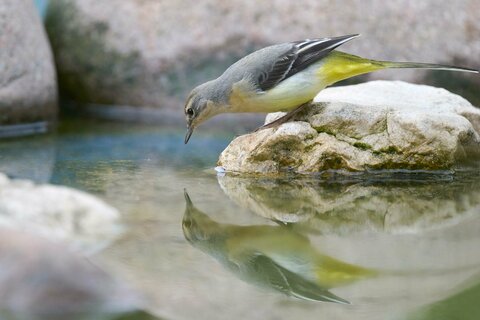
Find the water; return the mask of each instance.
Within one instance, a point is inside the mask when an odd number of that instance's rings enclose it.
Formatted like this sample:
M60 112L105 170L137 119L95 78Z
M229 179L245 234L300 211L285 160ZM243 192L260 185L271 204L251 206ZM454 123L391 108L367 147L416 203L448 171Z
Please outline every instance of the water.
M34 0L35 5L37 8L41 16L44 17L45 15L46 10L48 5L48 0Z
M119 279L141 296L138 313L123 315L119 319L381 319L476 319L480 318L480 174L478 170L429 173L388 172L341 176L331 173L316 177L259 178L217 174L213 169L218 155L232 138L231 134L219 131L198 130L187 147L183 145L183 131L143 126L81 121L66 121L57 135L0 142L0 170L12 176L73 187L94 194L120 210L122 233L111 236L110 245L88 258L102 270ZM111 315L101 319L117 319Z

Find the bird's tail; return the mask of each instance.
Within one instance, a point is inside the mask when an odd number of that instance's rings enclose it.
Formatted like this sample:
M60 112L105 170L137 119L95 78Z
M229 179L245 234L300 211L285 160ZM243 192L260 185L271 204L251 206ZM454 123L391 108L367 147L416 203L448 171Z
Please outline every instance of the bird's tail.
M381 61L377 62L385 66L385 68L406 68L423 69L440 70L451 71L455 71L475 73L479 73L479 71L474 69L447 65L437 64L426 63L408 62L399 62Z
M318 255L317 258L315 272L317 283L330 288L339 286L355 282L359 280L375 277L380 273L376 270L366 268L343 262L325 255Z
M394 68L434 69L439 70L455 71L476 73L480 72L478 70L467 68L452 66L437 64L410 62L401 62L381 61L371 60L338 51L334 51L326 57L318 70L318 75L324 79L327 85L330 85L341 80L347 79L351 77L379 70Z

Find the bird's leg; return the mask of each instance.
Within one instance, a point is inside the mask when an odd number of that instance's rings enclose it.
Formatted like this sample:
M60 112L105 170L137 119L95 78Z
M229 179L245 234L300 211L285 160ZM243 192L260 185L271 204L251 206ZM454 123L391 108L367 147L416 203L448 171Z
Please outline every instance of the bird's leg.
M293 110L289 112L285 115L275 120L256 129L254 132L256 132L264 129L271 128L278 126L290 120L296 115L306 108L306 107L310 105L310 101L301 105Z

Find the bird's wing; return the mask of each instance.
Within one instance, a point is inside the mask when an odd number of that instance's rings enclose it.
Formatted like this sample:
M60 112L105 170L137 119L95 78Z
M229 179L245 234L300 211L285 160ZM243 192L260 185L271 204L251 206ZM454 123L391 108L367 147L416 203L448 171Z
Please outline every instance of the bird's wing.
M292 42L292 48L280 56L271 64L269 69L261 73L258 79L259 88L264 91L271 89L280 82L308 67L308 66L324 57L333 50L342 44L358 36L358 34L350 35L328 38L308 39L301 41Z
M261 254L258 254L250 259L249 264L250 276L256 279L256 282L260 282L271 288L282 292L288 295L307 300L316 301L334 302L348 304L349 302L335 295L326 289L308 280L307 280L275 263L273 260L266 256Z

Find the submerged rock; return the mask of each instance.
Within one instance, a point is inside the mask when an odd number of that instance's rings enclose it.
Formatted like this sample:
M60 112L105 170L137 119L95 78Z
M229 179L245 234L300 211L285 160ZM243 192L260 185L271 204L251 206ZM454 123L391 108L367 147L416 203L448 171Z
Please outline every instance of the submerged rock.
M480 111L474 107L466 100L443 89L401 82L376 81L358 85L324 89L316 98L309 109L297 116L294 120L275 128L266 129L241 136L232 141L220 156L219 165L228 171L246 173L277 173L288 171L303 173L312 173L332 169L342 169L350 171L361 171L371 169L422 169L429 170L448 169L459 163L477 158L480 154ZM284 114L283 112L267 115L266 124Z
M0 136L11 136L28 134L46 130L49 122L56 120L57 100L57 91L55 71L52 54L40 19L32 1L22 0L5 0L0 2L0 41L1 45L0 60Z
M41 235L56 241L67 242L72 247L86 253L92 253L104 247L118 236L121 230L119 223L119 214L117 210L98 199L86 193L66 187L49 185L37 185L27 180L10 180L4 175L0 173L0 226Z

